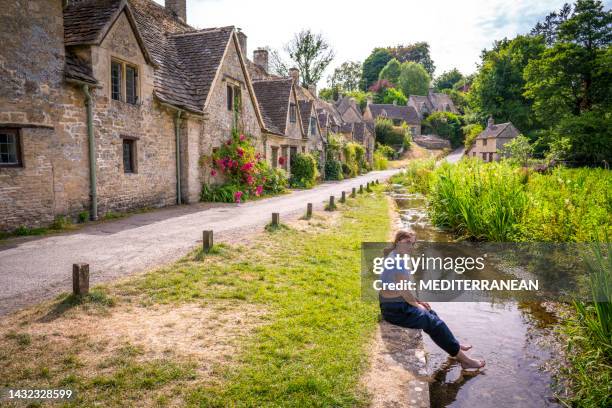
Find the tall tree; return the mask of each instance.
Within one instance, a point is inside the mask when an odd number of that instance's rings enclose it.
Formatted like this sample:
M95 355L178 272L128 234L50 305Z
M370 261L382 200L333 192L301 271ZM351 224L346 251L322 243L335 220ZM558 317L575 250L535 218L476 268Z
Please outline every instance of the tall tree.
M537 115L544 122L550 125L554 124L565 115L579 115L595 107L609 107L611 102L610 90L612 86L612 50L610 46L612 42L612 11L604 11L602 2L591 0L578 0L570 17L559 25L556 34L557 42L543 53L542 57L531 61L524 72L527 81L525 95L533 100Z
M387 80L393 84L397 84L398 82L399 76L401 72L401 64L396 58L392 58L379 73L379 79L383 79Z
M532 109L532 102L523 95L525 88L525 81L523 73L529 61L538 59L545 48L543 37L518 36L512 40L505 39L494 43L493 49L483 51L481 64L472 84L468 99L469 106L479 117L483 118L492 115L497 122L511 121L522 132L527 132L537 127L536 118Z
M337 88L344 93L358 90L360 85L362 72L362 66L360 62L347 61L341 64L340 67L336 68L333 73L328 79L329 86L332 88Z
M436 91L439 92L445 89L453 89L455 85L460 81L464 79L464 77L458 69L454 68L452 70L446 71L436 78L433 83Z
M548 46L554 44L557 40L557 31L560 25L569 18L572 10L571 5L566 2L558 12L557 11L550 13L542 22L538 22L531 32L533 36L539 35L543 36Z
M413 62L421 64L423 66L430 76L432 76L435 70L435 66L430 54L429 44L426 42L418 42L413 44L403 45L399 45L395 47L391 47L388 49L392 56L399 60L401 62Z
M430 86L431 78L426 70L421 64L413 62L404 62L401 67L401 72L398 81L398 86L406 96L415 95L427 95Z
M331 47L321 34L314 33L308 29L295 34L293 38L289 43L285 45L284 50L288 55L293 64L299 68L303 87L315 84L321 79L324 71L334 58L334 53ZM283 76L287 75L289 68L289 64L284 61L277 52L273 52L271 62L273 72Z
M393 57L387 49L381 48L375 48L372 52L366 59L363 64L362 78L362 82L361 86L364 91L368 89L372 84L378 80L380 72Z

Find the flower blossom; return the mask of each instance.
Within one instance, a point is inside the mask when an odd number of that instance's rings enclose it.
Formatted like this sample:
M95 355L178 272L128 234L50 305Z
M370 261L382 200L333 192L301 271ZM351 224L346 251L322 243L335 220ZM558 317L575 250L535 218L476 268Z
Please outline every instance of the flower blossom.
M241 191L236 191L234 194L234 200L236 203L240 203L241 202L241 198L243 194L243 192Z

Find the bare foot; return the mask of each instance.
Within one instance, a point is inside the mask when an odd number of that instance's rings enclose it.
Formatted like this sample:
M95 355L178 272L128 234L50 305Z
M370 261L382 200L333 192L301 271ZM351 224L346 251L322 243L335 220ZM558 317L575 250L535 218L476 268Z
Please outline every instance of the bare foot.
M466 361L460 361L461 365L463 369L478 369L483 368L486 364L484 360L476 360L469 358L468 357Z
M479 369L484 367L485 365L485 361L483 360L476 360L469 357L462 351L459 351L459 352L455 357L460 363L463 369Z
M466 344L462 344L461 343L460 348L462 351L467 351L471 349L472 347L472 345Z

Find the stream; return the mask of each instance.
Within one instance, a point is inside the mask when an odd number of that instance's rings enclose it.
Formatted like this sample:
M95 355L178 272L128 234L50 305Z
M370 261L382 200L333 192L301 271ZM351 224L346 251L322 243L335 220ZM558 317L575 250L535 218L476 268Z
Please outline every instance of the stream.
M471 344L473 348L469 353L472 357L485 359L487 364L485 369L476 374L462 371L460 365L453 360L449 360L447 354L436 346L427 335L423 336L428 357L431 407L522 407L558 407L551 385L553 381L551 373L543 369L553 355L551 344L554 316L538 303L520 303L513 300L507 300L493 304L486 302L430 302L431 306L447 324L461 343ZM452 242L452 236L432 226L428 220L425 200L421 195L405 194L397 186L395 192L391 193L398 206L403 226L415 230L418 241L441 242Z

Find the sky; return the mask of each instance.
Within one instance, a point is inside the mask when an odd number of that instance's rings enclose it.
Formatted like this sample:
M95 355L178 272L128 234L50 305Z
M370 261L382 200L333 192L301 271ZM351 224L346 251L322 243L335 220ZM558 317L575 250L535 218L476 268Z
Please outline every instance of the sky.
M375 1L319 0L298 1L262 0L187 0L187 19L189 24L197 28L233 25L241 28L248 37L248 53L250 59L255 48L268 46L273 49L282 49L295 33L306 28L322 34L334 49L335 58L318 86L324 86L330 73L344 61L363 61L375 47L383 47L425 41L429 43L431 55L436 67L435 76L455 67L465 74L475 72L482 49L491 48L493 41L523 33L528 33L535 24L553 10L558 10L566 0L389 0L379 3ZM162 5L165 0L154 0ZM608 9L612 0L606 0Z

